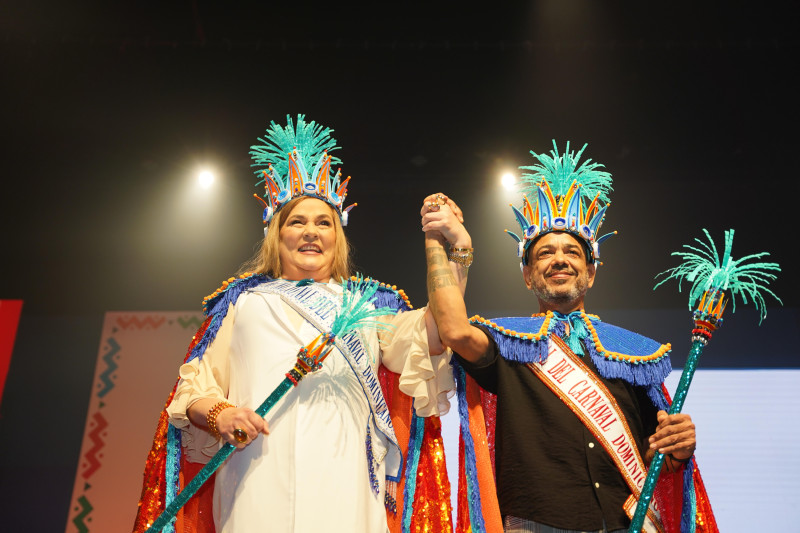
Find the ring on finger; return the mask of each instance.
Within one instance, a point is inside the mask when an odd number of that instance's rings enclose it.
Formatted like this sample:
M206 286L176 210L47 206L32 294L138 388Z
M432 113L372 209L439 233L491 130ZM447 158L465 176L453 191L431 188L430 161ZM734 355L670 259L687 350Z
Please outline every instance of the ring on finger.
M235 440L240 443L245 443L249 438L249 437L245 430L240 428L236 428L235 430L234 428L233 435Z

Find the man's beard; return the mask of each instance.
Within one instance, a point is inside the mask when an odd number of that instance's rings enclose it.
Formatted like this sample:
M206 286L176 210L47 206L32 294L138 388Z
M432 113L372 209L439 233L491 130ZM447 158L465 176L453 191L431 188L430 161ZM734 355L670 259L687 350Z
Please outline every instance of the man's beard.
M533 280L532 290L539 300L552 304L564 304L578 301L585 294L588 289L588 272L584 272L584 274L577 277L574 284L567 288L563 288L559 286L551 286L546 283L546 278L539 280Z

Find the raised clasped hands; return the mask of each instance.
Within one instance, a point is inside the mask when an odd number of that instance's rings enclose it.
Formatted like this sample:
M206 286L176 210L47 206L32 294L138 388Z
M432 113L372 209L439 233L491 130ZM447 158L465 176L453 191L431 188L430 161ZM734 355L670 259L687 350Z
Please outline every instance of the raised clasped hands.
M471 247L471 238L463 224L464 220L462 211L455 202L443 193L435 193L426 197L420 210L422 229L425 233L436 232L445 240L453 246L464 247Z

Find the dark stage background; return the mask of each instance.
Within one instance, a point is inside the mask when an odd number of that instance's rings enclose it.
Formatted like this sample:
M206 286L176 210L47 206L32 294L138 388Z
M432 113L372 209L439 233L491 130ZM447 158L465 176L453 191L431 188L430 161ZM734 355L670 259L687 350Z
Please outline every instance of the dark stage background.
M798 115L798 21L790 4L734 3L720 10L687 2L647 4L559 1L480 4L389 3L352 6L236 2L229 6L192 2L80 4L32 1L0 4L0 96L2 185L0 201L0 298L25 300L19 331L0 411L0 511L9 530L63 531L105 310L192 310L250 255L263 232L247 150L270 122L301 113L335 129L344 176L352 175L349 200L357 202L348 229L359 270L404 288L418 306L425 303L424 261L418 211L426 194L444 190L463 207L476 249L467 301L470 311L487 316L531 313L536 302L522 287L513 241L501 232L515 225L508 203L519 199L499 187L500 174L533 163L527 150L550 151L552 138L577 148L588 141L585 156L604 163L616 181L604 230L620 232L602 246L604 265L586 303L590 312L674 344L674 365L682 365L688 348L687 294L670 285L653 292L653 275L677 264L670 254L708 229L720 246L724 229L735 228L734 257L767 250L784 269L772 287L785 305L768 300L769 317L758 330L756 314L744 307L730 315L702 366L728 368L798 368L798 291L795 285ZM208 195L196 189L196 173L205 166L214 170L218 181ZM761 334L767 345L759 349L752 335Z

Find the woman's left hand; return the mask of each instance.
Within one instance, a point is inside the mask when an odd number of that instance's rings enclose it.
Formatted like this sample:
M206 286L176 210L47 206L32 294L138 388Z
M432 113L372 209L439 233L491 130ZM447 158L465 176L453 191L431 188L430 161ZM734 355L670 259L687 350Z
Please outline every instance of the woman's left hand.
M216 424L218 432L224 441L238 448L243 448L252 443L261 433L269 435L268 423L251 409L244 408L230 407L219 412L216 418Z

